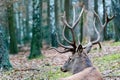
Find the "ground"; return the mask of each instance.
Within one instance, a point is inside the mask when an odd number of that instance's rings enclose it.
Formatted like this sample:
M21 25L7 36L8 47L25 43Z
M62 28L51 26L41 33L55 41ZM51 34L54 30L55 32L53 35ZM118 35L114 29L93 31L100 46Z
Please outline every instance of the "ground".
M24 47L24 50L20 51L19 54L15 55L10 55L10 61L13 66L14 69L9 71L5 71L0 73L0 80L58 80L58 78L69 76L72 74L68 73L64 73L60 71L60 66L64 65L63 64L67 59L71 53L61 54L55 51L56 50L42 49L43 56L39 58L35 59L29 60L27 58L29 54L29 49L28 47ZM88 54L91 59L93 63L100 71L102 73L105 80L120 80L120 42L113 43L112 41L110 42L104 42L102 43L102 47L101 51L97 45L93 47L91 52ZM61 48L57 48L61 50L63 49Z

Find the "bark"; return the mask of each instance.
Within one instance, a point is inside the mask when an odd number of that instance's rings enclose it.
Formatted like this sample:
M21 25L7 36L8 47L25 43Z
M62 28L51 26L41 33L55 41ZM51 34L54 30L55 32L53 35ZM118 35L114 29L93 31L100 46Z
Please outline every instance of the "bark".
M51 32L50 19L50 9L49 11L50 7L49 3L50 5L50 0L44 0L42 3L42 26L43 30L42 28L43 32L43 43L44 41L47 46L48 44L48 48L51 44Z
M12 66L9 60L8 49L6 45L6 41L5 36L3 32L3 28L2 30L0 25L0 69L3 70L8 70L12 68Z
M105 0L102 0L103 6L103 23L105 23L105 15L106 11L105 6ZM103 31L103 40L107 40L107 27L105 27Z
M26 31L25 34L26 32L24 42L27 43L31 41L29 41L30 39L30 32L29 19L29 14L28 16L29 10L29 0L25 0L26 13L26 20L25 27Z
M64 10L66 14L66 19L69 24L70 24L70 0L65 0L64 5ZM66 26L65 30L65 34L66 38L70 39L69 30ZM64 41L62 42L66 45L68 44Z
M59 0L54 0L55 2L54 2L55 3L55 27L56 27L56 30L58 34L60 36L59 33L60 29L59 29L61 27L59 22L59 17L61 16L59 14L61 13L59 11L60 8L59 8ZM55 34L51 34L54 35L54 38L52 38L53 40L52 42L54 42L54 45L51 46L58 47L58 43L57 43L56 35ZM54 39L55 38L55 39Z
M37 0L33 0L33 24L32 35L31 48L29 58L28 56L29 59L36 58L42 55L41 51L42 39L42 31L41 28L42 30L41 26L42 28L41 22L42 18L41 20L42 16L42 1L40 0L41 1Z
M9 29L10 41L10 53L13 54L17 54L18 53L17 42L16 37L15 33L16 35L15 30L16 30L14 22L15 22L14 19L14 15L13 4L11 2L8 6L7 4L7 11L8 15L7 13L8 17L8 25Z
M114 23L115 37L115 41L119 41L120 39L120 25L119 27L120 23L119 20L120 22L120 1L118 0L111 0L112 4L112 9L115 16L116 14L116 17L114 19Z

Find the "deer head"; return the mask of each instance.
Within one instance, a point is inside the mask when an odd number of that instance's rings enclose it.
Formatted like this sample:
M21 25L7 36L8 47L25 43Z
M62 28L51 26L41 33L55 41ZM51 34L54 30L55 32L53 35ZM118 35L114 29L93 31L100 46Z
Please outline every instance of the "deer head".
M62 53L71 52L72 54L73 55L69 57L69 58L64 64L61 68L61 71L65 72L69 71L73 73L74 74L79 72L85 69L85 68L92 67L93 65L91 61L87 55L91 49L93 45L98 44L99 44L100 37L100 33L98 31L95 26L95 18L93 24L94 24L94 28L97 34L98 35L96 40L92 41L89 39L88 45L87 43L85 46L81 45L79 41L77 43L75 39L75 34L74 30L80 19L84 11L84 5L77 19L75 21L75 13L74 11L73 19L73 23L72 25L68 25L70 24L66 21L65 12L64 15L62 17L62 21L64 24L65 25L63 29L63 33L62 33L64 40L71 46L66 46L62 44L59 40L58 35L57 37L57 41L60 46L64 48L64 51L60 51L55 48L52 49L55 49L57 52ZM72 41L68 40L64 34L65 32L65 28L68 27L68 30L69 28L72 34ZM103 26L101 22L101 26L104 27L105 27L107 23L111 20L113 19L111 18L106 17L106 21L104 25ZM98 18L100 22L99 16L94 12L97 17L98 17Z

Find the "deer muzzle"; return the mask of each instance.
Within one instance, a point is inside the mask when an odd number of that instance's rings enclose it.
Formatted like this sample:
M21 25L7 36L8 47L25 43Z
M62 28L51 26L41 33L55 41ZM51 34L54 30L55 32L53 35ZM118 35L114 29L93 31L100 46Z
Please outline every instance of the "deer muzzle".
M61 67L60 70L63 72L67 72L67 70L66 70Z

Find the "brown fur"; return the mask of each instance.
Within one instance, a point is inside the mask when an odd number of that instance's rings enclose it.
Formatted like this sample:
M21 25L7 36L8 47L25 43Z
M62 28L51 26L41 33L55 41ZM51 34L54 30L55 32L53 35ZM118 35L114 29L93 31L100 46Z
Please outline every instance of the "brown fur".
M101 73L94 67L91 67L87 68L80 72L73 75L69 77L58 79L61 80L103 80Z

